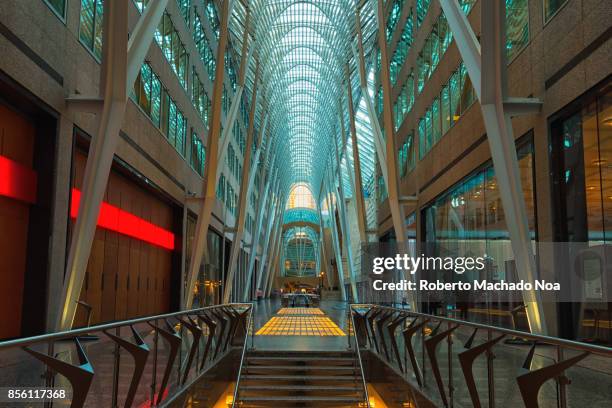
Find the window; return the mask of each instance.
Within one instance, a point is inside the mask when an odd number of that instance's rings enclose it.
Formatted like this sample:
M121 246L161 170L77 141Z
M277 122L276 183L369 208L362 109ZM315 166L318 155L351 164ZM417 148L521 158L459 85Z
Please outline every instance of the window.
M217 187L216 194L217 198L224 203L225 199L225 190L226 182L225 177L223 173L221 173Z
M414 103L414 78L412 74L410 74L405 82L402 87L400 94L397 99L394 106L394 111L395 131L397 131L401 126L407 113L411 110Z
M97 60L101 60L102 56L102 44L103 38L102 34L103 24L103 0L81 0L80 24L79 29L79 36L80 42L88 48L93 54Z
M386 39L388 43L392 37L400 17L404 4L404 0L393 0L393 2L390 14L387 20L386 29Z
M178 108L174 100L170 97L165 89L162 91L162 117L161 130L167 137L169 141L184 158L186 154L187 122L183 114Z
M506 38L507 58L509 62L526 46L529 41L529 23L528 0L506 0Z
M400 172L400 177L402 178L406 176L409 170L413 169L415 164L413 135L411 132L399 149L398 154L398 160Z
M65 18L66 4L66 0L44 0L45 2L59 17L63 19Z
M194 21L194 31L193 29L194 40L202 61L207 70L208 75L211 82L214 82L215 77L216 63L214 54L210 45L206 37L204 29L200 19L196 14Z
M172 68L182 86L186 89L187 83L187 73L188 55L184 45L181 41L178 32L175 28L169 15L165 11L154 37L162 50L162 53Z
M452 34L447 21L442 12L434 24L432 30L426 39L424 44L417 58L417 66L418 88L419 94L423 89L425 84L437 67L438 64L448 48L452 39Z
M568 0L545 0L543 1L544 5L544 21L546 22L550 20L556 13L567 1Z
M204 176L205 158L205 147L202 141L198 135L194 132L192 132L191 139L191 154L190 163L192 167L200 176Z
M203 84L200 80L194 68L193 72L192 89L192 97L194 106L198 112L204 124L208 128L209 126L209 120L210 116L211 102L205 89Z
M379 174L377 180L377 199L379 203L381 203L386 199L387 199L388 195L383 175Z
M187 125L187 121L183 114L178 108L175 103L161 83L159 78L152 69L149 64L145 62L142 66L139 74L135 82L133 92L129 95L133 100L162 132L182 156L186 157Z
M213 32L215 35L218 42L220 35L220 22L216 8L214 4L213 0L205 0L205 6L206 14Z
M472 86L464 64L462 62L458 68L451 76L448 82L443 85L440 96L435 98L430 106L426 111L424 115L419 121L418 131L419 137L419 158L423 158L442 137L460 118L473 103L476 99L474 90Z
M413 15L411 10L403 29L401 35L390 62L390 74L391 82L395 84L399 73L405 61L412 44L413 37Z
M416 3L416 7L417 27L420 27L427 13L431 0L417 0Z
M132 96L132 98L151 119L155 126L159 128L160 126L161 102L161 97L162 87L159 78L152 70L148 63L144 63L141 68L141 70L134 84L134 90Z
M484 276L489 280L516 282L516 277L507 223L495 172L490 161L446 191L423 210L422 217L425 233L425 238L422 247L426 256L453 257L477 254L486 254L486 264L491 268L483 275L473 274L469 271L462 275L455 274L445 275L440 271L431 270L426 273L435 275L432 279L443 278L447 282L463 279L470 281ZM528 225L532 241L536 239L536 226L534 164L532 137L529 135L518 143L516 147L524 197L527 208ZM485 303L480 303L478 307L512 310L516 305L493 296ZM470 302L464 296L462 302Z
M180 11L186 23L187 27L191 26L190 25L190 1L192 0L176 0Z
M302 183L298 183L292 187L286 207L286 209L303 208L316 209L316 203L310 189L306 184Z

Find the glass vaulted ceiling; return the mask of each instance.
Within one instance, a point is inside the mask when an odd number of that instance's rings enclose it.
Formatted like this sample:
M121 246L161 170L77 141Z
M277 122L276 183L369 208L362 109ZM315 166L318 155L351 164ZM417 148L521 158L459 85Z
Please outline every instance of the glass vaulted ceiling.
M234 0L229 29L234 50L242 49L243 34L247 20L247 6L250 10L248 45L260 65L260 74L258 112L258 123L262 124L265 115L268 121L265 147L272 150L267 166L276 155L283 192L288 192L295 183L307 183L318 197L325 173L330 164L335 171L335 150L337 145L342 155L343 144L340 129L341 118L348 126L347 105L347 65L351 76L350 84L353 88L354 104L358 113L358 143L361 157L365 160L364 183L372 177L374 166L372 159L373 144L370 127L359 108L360 102L359 82L353 50L357 46L356 23L356 9L360 8L365 53L369 56L375 37L375 0L358 1L352 0ZM346 195L352 194L346 169L352 168L352 159L343 154L342 165ZM247 74L247 90L253 92L256 63L252 61Z

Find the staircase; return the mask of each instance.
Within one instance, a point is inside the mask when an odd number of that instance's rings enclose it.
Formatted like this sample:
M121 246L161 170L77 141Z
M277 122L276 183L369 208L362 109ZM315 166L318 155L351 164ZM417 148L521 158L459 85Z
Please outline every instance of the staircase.
M362 380L358 365L352 352L309 352L249 351L245 359L239 386L237 403L242 407L356 407L365 400Z

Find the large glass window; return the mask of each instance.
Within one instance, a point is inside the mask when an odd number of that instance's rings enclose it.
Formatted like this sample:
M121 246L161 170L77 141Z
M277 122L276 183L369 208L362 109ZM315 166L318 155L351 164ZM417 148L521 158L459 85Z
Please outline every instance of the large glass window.
M141 68L140 72L134 84L134 89L131 97L150 118L152 120L156 127L160 128L161 102L162 86L158 76L153 71L148 63L144 63Z
M216 37L218 42L220 35L220 22L216 8L214 4L213 0L205 0L205 9L208 20L211 27Z
M568 250L558 250L555 256L561 262L575 262L589 253L599 253L609 260L612 237L612 89L609 83L594 95L590 95L578 103L578 107L568 111L551 124L550 152L552 175L555 241L579 243L570 245ZM584 286L572 289L576 293L582 292L584 303L559 303L559 327L562 336L573 338L592 338L597 335L599 341L612 342L612 330L597 330L599 316L599 327L611 327L609 308L610 303L601 303L605 295L605 273L601 266L590 264L587 271L587 261L583 261L584 272L591 279L581 280ZM558 276L559 281L568 278L564 276ZM598 300L594 304L588 300Z
M66 0L44 0L54 12L56 12L58 16L62 17L60 18L65 18L66 4Z
M209 125L210 112L211 106L211 102L205 89L204 84L200 80L194 68L193 72L192 89L192 97L194 105L200 116L205 126L208 127Z
M515 281L513 254L500 193L492 163L489 162L445 192L423 210L423 216L425 228L425 251L428 256L460 256L464 254L472 256L484 256L486 268L482 271L468 271L461 275L453 273L445 278L456 281L461 280L470 282L475 279L486 279L492 281ZM532 134L522 138L517 145L517 153L524 198L527 206L528 223L532 242L536 241L536 220L534 182L534 166ZM493 316L507 316L506 318L496 317L496 321L486 321L489 323L512 327L509 310L517 305L502 302L498 299L490 297L485 303L465 304L466 300L457 293L457 307L461 312L463 319L482 321L490 318L490 310L495 309L499 312ZM427 274L437 274L434 270ZM428 275L429 280L434 279ZM452 298L447 301L452 302Z
M162 53L172 68L184 89L187 85L187 73L188 55L185 47L180 38L178 33L173 24L169 14L164 13L157 30L155 37L158 44L162 50Z
M529 40L529 7L528 0L506 0L506 39L507 57L510 62L527 44Z
M214 82L215 77L216 63L214 54L206 36L204 28L198 15L196 14L194 21L193 37L201 59L206 69L211 82Z
M472 104L476 99L475 94L464 64L462 62L457 70L452 74L448 82L443 85L439 98L434 98L433 102L419 121L418 131L419 135L419 158L423 158L442 137L460 118Z
M191 152L190 163L192 167L200 176L204 176L205 156L205 148L204 144L198 135L194 132L192 132L191 141Z
M386 29L386 39L388 43L392 37L400 17L403 8L404 0L393 0L393 2L389 16L387 20Z
M567 1L568 0L543 0L544 16L544 18L545 22L549 20Z
M559 205L557 212L557 239L563 241L588 242L593 245L612 242L612 91L608 89L594 100L584 106L578 111L553 123L551 145L554 179Z
M408 173L408 172L414 168L415 163L414 146L413 135L414 134L410 133L405 140L399 149L398 156L400 175L401 178L405 177Z
M79 29L79 39L93 54L100 61L102 57L102 44L103 38L102 34L103 24L103 0L81 0L80 24Z

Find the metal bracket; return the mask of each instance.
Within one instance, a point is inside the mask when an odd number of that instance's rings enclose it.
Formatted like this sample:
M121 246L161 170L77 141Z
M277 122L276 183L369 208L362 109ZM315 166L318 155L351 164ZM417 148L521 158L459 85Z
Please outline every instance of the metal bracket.
M418 331L426 324L431 320L429 319L425 319L420 323L416 324L417 320L416 318L403 332L405 343L405 347L407 348L411 363L417 382L420 387L423 387L421 372L417 362L415 352L412 343L412 338L417 331Z
M474 408L480 408L481 405L473 373L473 362L479 355L485 352L490 352L490 349L503 338L505 337L505 333L491 340L481 344L471 349L471 345L477 331L476 328L466 344L467 350L459 354L458 357L468 389Z
M166 366L156 401L156 405L160 404L164 395L164 391L167 385L174 361L176 357L182 341L181 337L176 332L167 320L164 320L168 329L163 329L150 322L147 323L160 334L169 345L170 349Z
M186 363L181 384L184 384L188 376L194 357L199 345L200 339L202 335L202 330L193 319L189 315L187 320L179 318L176 319L182 323L191 333L193 337L192 345L191 346Z
M217 324L204 313L198 315L198 319L204 323L208 327L209 331L207 340L200 365L199 370L201 371L204 367L207 358L215 335Z
M517 382L526 408L539 408L538 395L539 391L542 385L547 381L554 378L562 379L564 371L585 358L591 353L585 352L576 356L525 374L521 375L517 377Z
M437 360L436 349L439 343L450 335L453 331L459 327L459 324L438 334L433 335L427 340L425 340L425 347L431 364L433 373L436 380L437 386L444 405L446 407L448 407L448 402L445 390L443 381L441 375L439 365ZM441 321L436 330L440 327Z
M134 369L131 382L125 400L124 407L128 408L131 407L141 379L147 360L150 350L148 346L131 324L130 327L135 342L133 343L122 338L105 330L103 332L119 346L123 348L131 355L134 360Z
M73 389L71 408L78 408L83 407L94 375L94 371L92 366L77 337L73 338L79 360L79 365L77 366L26 347L22 349L27 352L46 365L51 369L62 375L68 379Z
M397 343L395 336L395 332L396 328L406 320L408 316L407 315L399 314L392 322L387 325L387 330L389 334L391 340L391 344L401 372L403 373L404 371Z

